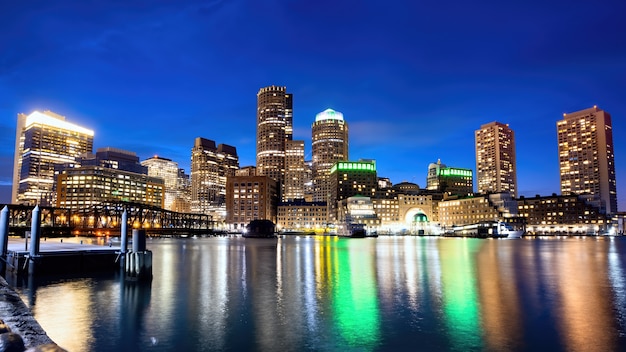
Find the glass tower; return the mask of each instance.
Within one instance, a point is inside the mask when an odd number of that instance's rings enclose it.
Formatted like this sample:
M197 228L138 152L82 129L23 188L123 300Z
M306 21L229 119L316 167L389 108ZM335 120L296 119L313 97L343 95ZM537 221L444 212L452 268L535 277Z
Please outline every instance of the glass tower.
M35 111L29 115L18 114L14 163L14 169L12 195L11 202L26 204L55 205L54 185L55 179L55 169L62 165L74 166L77 157L84 153L92 153L94 131L65 121L65 117L49 111L40 112Z

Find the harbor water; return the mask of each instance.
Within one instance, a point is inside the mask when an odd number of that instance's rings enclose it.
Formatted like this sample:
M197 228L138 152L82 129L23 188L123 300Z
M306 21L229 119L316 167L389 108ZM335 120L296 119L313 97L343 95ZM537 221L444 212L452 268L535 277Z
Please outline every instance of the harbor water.
M74 277L68 276L28 278L15 282L16 289L38 321L56 343L70 351L358 351L623 351L626 345L626 237L539 238L508 240L400 236L357 239L316 236L287 236L273 239L226 237L175 239L149 239L146 247L153 252L153 280L146 283L128 281L119 273Z

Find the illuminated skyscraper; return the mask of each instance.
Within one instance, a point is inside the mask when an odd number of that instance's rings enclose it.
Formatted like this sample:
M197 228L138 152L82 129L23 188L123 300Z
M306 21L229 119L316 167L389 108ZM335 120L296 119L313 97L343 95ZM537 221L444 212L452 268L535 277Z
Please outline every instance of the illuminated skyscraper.
M293 127L292 123L293 115L293 108L292 95L286 92L286 87L271 86L269 87L261 88L257 94L257 141L256 149L257 175L262 176L269 176L278 182L280 195L284 194L284 184L286 161L286 142L292 140L293 132Z
M223 144L216 146L214 141L198 137L192 150L191 173L192 202L191 207L192 212L201 213L212 215L215 221L224 221L226 214L226 207L225 198L227 177L231 177L235 175L235 171L239 168L239 163L236 149L235 147Z
M506 192L510 193L512 197L517 197L516 158L514 132L508 125L497 122L493 122L482 125L480 129L475 131L476 163L476 170L478 182L478 193L493 193Z
M348 160L348 125L344 120L343 113L328 109L316 115L315 121L312 125L312 161L313 175L314 201L328 201L329 195L331 194L330 171L335 162Z
M284 193L282 197L282 201L289 201L297 199L304 199L304 189L306 173L305 174L304 149L304 141L299 140L293 141L286 141L286 163L285 178Z
M173 210L172 206L177 197L183 197L181 191L183 187L179 187L179 170L178 163L166 158L160 157L155 155L154 157L145 160L140 163L147 168L147 173L149 176L161 178L164 180L165 195L164 196L164 208L168 210Z
M473 172L471 169L448 167L439 160L437 162L429 164L427 180L427 189L430 190L442 192L451 195L467 196L473 193Z
M616 178L615 174L614 153L611 118L610 114L594 106L593 108L587 109L564 115L564 119L557 122L561 193L565 195L574 194L589 194L598 196L601 201L601 208L611 215L617 211Z
M49 111L40 112L35 111L29 115L18 114L16 134L12 196L11 202L20 203L50 205L54 205L55 197L53 190L55 171L55 166L74 164L79 155L92 152L94 131L93 131L65 121L65 117Z

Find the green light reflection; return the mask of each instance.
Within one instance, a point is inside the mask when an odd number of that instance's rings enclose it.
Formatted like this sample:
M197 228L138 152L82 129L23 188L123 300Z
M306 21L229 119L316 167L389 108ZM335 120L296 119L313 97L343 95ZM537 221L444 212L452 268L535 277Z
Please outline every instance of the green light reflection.
M380 316L375 276L373 270L372 255L365 248L351 249L349 254L347 248L340 248L337 253L338 255L336 281L333 292L333 303L334 319L341 337L351 346L369 350L375 348L381 337L380 328ZM358 244L353 240L346 239L338 241L338 246L356 245L360 246L366 244L366 240ZM348 240L353 242L348 244Z

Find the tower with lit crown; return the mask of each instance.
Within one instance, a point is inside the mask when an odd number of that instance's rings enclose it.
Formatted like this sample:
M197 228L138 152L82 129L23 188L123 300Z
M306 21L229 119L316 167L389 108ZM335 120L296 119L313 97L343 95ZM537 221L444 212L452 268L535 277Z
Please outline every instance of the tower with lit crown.
M610 214L617 212L616 183L611 115L595 106L594 107L572 113L564 114L563 119L557 122L560 180L561 191L562 195L577 194L591 194L599 197L601 203L601 209Z
M331 193L330 171L334 164L339 161L347 161L349 157L348 152L348 125L344 119L343 113L328 109L316 115L315 121L312 125L312 165L313 173L314 201L328 201L328 198Z
M480 129L475 131L476 165L476 169L478 184L477 189L479 193L493 193L508 192L513 198L517 197L516 160L514 131L508 125L498 122L492 122L487 124L482 125Z
M55 174L55 167L74 164L77 157L84 153L92 153L94 131L65 121L65 117L49 111L40 112L35 111L29 115L18 114L16 134L12 196L11 201L17 203L51 205L55 204L55 195L53 189Z

